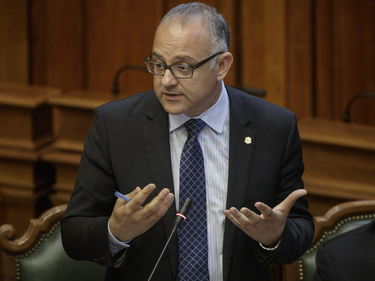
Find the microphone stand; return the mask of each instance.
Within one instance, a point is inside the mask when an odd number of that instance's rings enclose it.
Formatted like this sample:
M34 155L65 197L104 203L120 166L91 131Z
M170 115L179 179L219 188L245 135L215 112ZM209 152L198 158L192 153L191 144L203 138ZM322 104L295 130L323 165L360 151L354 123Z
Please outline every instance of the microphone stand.
M119 91L118 81L120 74L126 70L130 69L133 70L148 72L146 68L142 66L130 64L128 64L119 68L115 74L114 79L112 85L112 93L115 95L117 95Z
M154 273L164 253L174 233L177 227L175 225L164 247L156 263L150 276L148 280L149 281L151 280Z
M373 92L364 92L360 93L351 98L347 105L345 113L343 119L344 122L349 123L350 121L350 109L353 103L358 99L364 97L375 97L375 93Z
M158 259L148 280L149 281L151 280L154 273L166 249L172 237L176 230L182 223L186 218L186 216L193 201L191 199L187 198L186 197L181 207L179 212L176 215L174 226L170 235Z

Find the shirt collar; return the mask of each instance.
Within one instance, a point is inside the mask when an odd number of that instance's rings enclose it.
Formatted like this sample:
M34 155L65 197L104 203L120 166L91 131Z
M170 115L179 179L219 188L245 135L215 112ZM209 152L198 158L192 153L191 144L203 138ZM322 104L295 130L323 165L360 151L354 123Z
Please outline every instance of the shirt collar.
M227 91L223 82L222 83L222 88L220 96L217 102L211 107L201 114L194 118L201 118L205 123L219 134L223 132L225 125L225 121L228 114L229 106L229 101ZM169 114L169 132L171 132L183 125L187 120L192 118L184 114L177 115L173 115Z

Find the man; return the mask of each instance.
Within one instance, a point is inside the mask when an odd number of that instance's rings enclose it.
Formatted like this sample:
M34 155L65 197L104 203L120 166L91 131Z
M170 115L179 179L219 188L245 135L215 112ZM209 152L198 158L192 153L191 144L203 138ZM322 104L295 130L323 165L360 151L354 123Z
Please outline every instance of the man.
M176 213L183 198L192 196L194 201L186 221L172 238L153 275L153 280L270 280L268 265L290 263L302 255L312 240L314 228L307 204L301 178L303 171L302 153L295 115L284 109L226 86L223 81L233 61L232 54L228 52L230 38L228 24L215 9L200 3L178 5L164 17L156 31L152 53L146 59L147 68L154 76L154 91L144 92L119 101L103 105L95 110L95 122L86 141L74 192L62 222L62 233L65 250L72 258L95 261L108 267L106 280L147 280L172 230ZM184 144L190 139L199 140L193 144L198 150L195 155L203 154L204 170L203 189L191 184L183 185L185 172L183 162L186 157ZM203 127L198 135L192 138L186 121L200 123ZM114 191L119 191L130 198L130 202L115 200ZM197 231L200 237L189 240L194 235ZM190 192L203 191L196 196ZM196 222L200 227L190 226Z
M375 249L375 220L372 220L371 222L363 226L340 235L326 242L319 247L316 257L317 271L314 276L314 280L319 281L349 281L353 280L370 281L375 280L375 270L374 266L375 262L375 257L374 253Z

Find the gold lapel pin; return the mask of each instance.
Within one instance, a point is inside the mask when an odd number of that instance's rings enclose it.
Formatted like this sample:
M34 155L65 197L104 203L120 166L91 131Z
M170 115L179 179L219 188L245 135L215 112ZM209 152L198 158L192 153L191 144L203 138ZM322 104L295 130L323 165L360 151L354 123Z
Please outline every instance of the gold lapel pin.
M247 144L251 144L252 141L251 137L245 137L244 143L245 142Z

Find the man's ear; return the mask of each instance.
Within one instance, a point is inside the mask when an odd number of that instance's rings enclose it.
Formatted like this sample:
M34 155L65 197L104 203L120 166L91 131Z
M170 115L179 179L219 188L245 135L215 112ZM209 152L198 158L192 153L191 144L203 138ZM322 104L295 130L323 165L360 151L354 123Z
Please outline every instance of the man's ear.
M217 69L218 67L217 76L217 81L223 81L226 76L233 62L233 56L230 52L226 52L222 54L221 54L218 59L217 62Z

